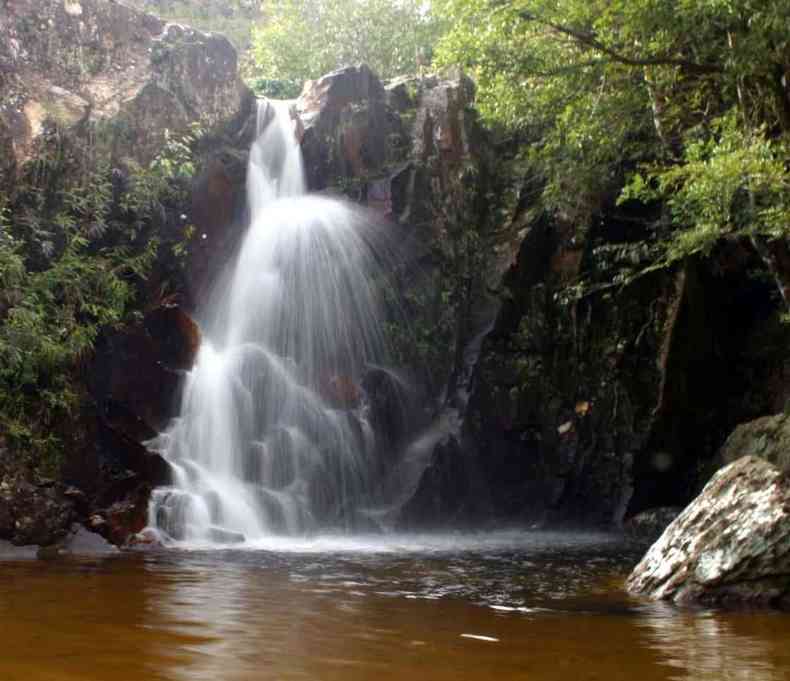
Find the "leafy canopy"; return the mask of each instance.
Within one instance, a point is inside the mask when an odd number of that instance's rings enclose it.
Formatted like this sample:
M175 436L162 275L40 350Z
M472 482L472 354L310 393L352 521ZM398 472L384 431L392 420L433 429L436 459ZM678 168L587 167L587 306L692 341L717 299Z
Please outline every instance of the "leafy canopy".
M769 240L788 236L790 209L788 173L790 116L790 3L781 0L516 0L437 0L434 4L452 28L437 48L439 64L463 64L477 79L481 111L488 120L526 136L531 142L527 154L534 172L545 180L544 204L574 218L586 218L621 191L625 178L632 178L622 198L666 201L669 221L679 230L668 245L667 262L708 249L721 236L742 234Z
M429 4L421 0L274 0L264 5L263 18L253 32L252 58L254 79L289 82L292 86L283 94L296 95L303 81L316 78L340 67L365 62L383 79L416 72L419 62L425 62L444 25L429 12Z

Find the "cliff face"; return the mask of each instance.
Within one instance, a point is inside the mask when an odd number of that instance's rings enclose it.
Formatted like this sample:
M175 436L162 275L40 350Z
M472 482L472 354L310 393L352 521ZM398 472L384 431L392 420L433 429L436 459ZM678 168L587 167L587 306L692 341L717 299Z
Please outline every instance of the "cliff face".
M249 106L250 93L238 78L236 52L225 38L172 24L117 3L100 0L46 2L42 0L25 0L3 3L0 13L0 144L3 151L3 170L6 174L32 156L36 142L49 124L85 136L85 144L108 145L116 158L130 157L144 164L159 152L167 131L184 131L193 121L212 131L224 128Z
M707 260L692 260L680 268L655 272L622 286L611 286L621 268L639 266L643 234L635 227L647 217L625 207L606 211L585 230L541 216L530 226L516 264L505 279L508 293L494 329L484 341L464 430L479 478L491 492L487 506L468 496L452 500L457 511L485 508L494 516L535 521L619 526L626 517L649 508L686 505L709 477L717 450L737 423L782 410L790 390L787 352L788 328L780 322L781 302L762 271L759 257L744 243L725 244ZM577 295L579 281L585 282L581 296Z

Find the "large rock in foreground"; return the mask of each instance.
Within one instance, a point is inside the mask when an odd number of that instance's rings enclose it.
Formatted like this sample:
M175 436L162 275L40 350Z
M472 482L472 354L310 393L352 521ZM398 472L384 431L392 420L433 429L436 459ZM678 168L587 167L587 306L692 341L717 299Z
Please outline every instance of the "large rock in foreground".
M633 593L678 603L701 603L708 604L741 603L766 604L790 602L790 477L772 465L755 457L744 457L718 472L700 494L667 529L628 578L627 588Z

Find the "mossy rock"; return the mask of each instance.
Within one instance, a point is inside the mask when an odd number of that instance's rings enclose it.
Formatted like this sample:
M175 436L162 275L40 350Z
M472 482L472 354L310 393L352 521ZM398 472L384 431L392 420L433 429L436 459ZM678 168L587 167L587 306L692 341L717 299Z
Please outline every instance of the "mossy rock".
M719 459L722 466L731 463L744 456L755 456L771 463L786 472L790 472L790 414L778 414L761 418L739 425L728 438L719 453Z

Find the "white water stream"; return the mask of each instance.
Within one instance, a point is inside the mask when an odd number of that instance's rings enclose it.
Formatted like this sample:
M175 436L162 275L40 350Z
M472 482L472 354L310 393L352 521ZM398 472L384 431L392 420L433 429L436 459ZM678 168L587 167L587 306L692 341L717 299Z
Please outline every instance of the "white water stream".
M247 178L250 224L236 262L201 314L204 339L195 367L186 380L180 415L153 445L173 467L173 485L153 491L148 522L170 540L202 543L255 542L274 535L302 535L319 530L342 531L357 529L366 509L387 501L373 498L383 471L359 386L367 367L385 361L379 304L374 285L388 259L381 228L360 209L337 200L306 194L302 160L288 103L264 102L259 104L257 138L251 150Z

